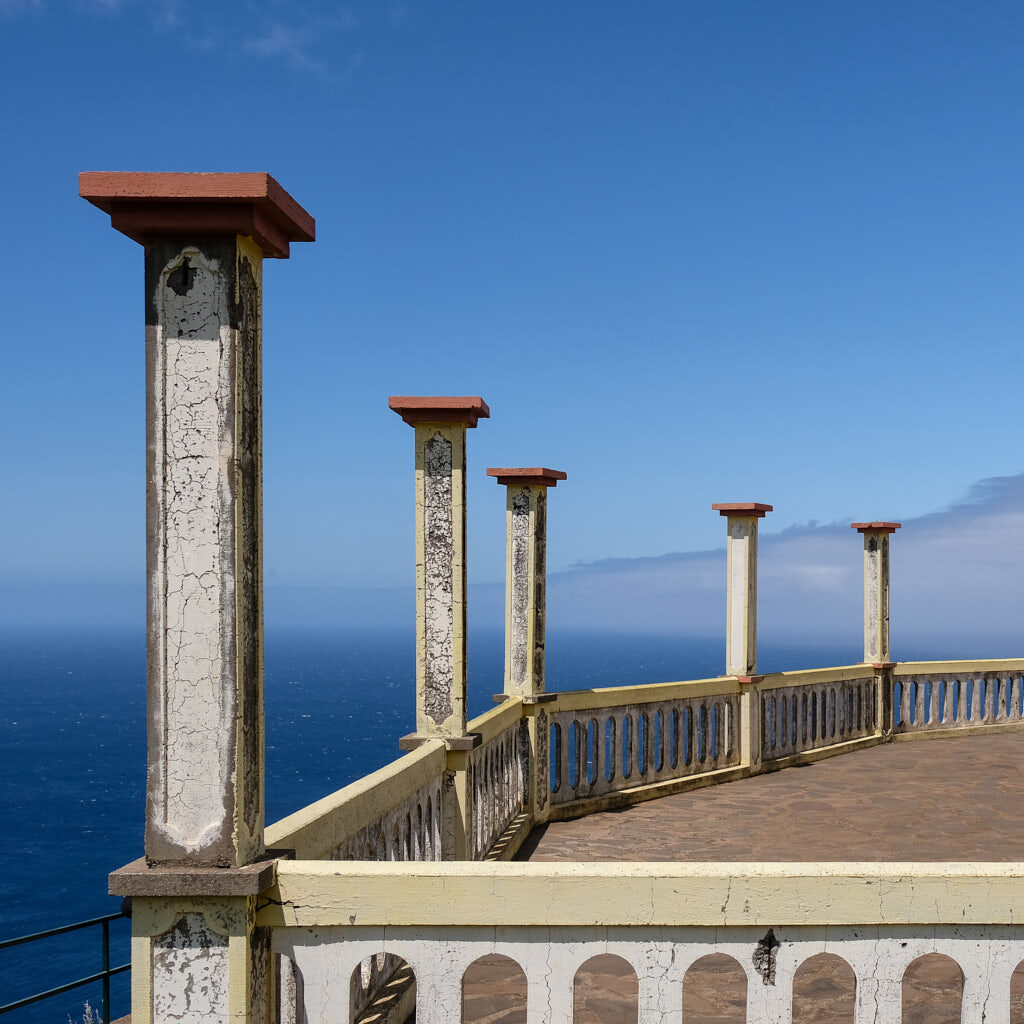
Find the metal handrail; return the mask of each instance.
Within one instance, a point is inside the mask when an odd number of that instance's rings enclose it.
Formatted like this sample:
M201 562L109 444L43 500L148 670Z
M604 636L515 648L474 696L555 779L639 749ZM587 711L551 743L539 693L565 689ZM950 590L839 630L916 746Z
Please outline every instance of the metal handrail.
M0 1015L87 984L102 981L101 1017L104 1022L110 1021L110 977L130 970L130 962L114 968L110 967L109 927L111 921L129 916L123 912L119 912L6 940L0 941L0 950L100 924L102 931L102 970L90 976L49 989L0 1006Z

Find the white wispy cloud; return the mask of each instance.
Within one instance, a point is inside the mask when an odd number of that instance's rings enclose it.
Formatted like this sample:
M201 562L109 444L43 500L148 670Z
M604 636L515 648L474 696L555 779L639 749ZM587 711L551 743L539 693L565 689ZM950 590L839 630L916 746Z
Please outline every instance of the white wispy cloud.
M0 0L0 17L13 17L32 12L41 12L44 8L43 0Z
M905 521L892 541L892 629L895 646L900 636L1007 637L1024 647L1024 617L1021 613L1020 579L1024 578L1024 478L1024 474L982 481L973 487L964 500L942 511ZM713 635L724 631L725 587L725 547L719 550L668 554L662 557L597 561L551 575L549 582L549 624L576 628L597 627ZM846 524L799 527L772 536L766 519L759 543L759 624L762 638L857 641L861 631L863 551L861 537Z

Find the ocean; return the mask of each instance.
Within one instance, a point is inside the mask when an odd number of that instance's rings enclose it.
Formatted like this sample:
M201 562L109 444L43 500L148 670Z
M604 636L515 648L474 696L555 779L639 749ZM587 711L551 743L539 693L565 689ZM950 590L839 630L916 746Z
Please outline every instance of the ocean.
M145 640L141 629L0 629L0 820L7 852L0 887L0 940L119 911L119 899L107 895L107 873L142 854L145 788ZM274 821L400 756L396 740L414 726L414 638L409 631L269 629L265 643L265 694L267 718L267 821ZM549 690L699 678L722 672L725 642L715 639L551 632L546 646ZM0 1005L101 970L98 927L0 952ZM473 717L492 707L491 696L502 689L503 639L499 631L476 631L470 637L469 715ZM98 1008L101 987L97 983L5 1015L3 1024L63 1024L82 1021L85 1001ZM759 668L766 672L859 661L860 648L760 645ZM128 962L127 920L112 923L112 965ZM128 974L112 980L113 1018L129 1013Z

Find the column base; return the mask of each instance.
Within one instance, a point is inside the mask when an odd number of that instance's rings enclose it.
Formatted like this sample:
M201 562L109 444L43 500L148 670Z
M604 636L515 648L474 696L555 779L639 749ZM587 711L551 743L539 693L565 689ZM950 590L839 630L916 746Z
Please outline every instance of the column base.
M271 887L276 881L276 862L281 859L294 859L294 850L269 850L267 858L241 868L149 866L144 858L140 858L111 873L108 878L108 890L111 895L167 897L172 896L239 896L258 895Z

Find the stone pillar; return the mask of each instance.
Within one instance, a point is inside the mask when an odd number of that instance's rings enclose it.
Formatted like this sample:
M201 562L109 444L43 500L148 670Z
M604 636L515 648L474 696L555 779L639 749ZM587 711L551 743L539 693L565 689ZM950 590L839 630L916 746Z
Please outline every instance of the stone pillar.
M112 226L145 246L147 425L147 610L148 760L145 859L111 874L110 892L134 897L132 1018L135 1022L268 1021L272 992L268 932L255 926L255 897L273 882L273 863L264 858L264 769L261 440L262 260L288 257L290 241L313 241L315 221L267 174L87 173L80 175L80 194L111 216Z
M288 257L289 241L314 239L314 220L267 174L83 173L79 194L111 215L112 226L145 246L147 421L148 713L149 755L145 852L150 864L239 867L263 855L264 771L261 504L261 341L263 256Z
M713 504L712 508L728 519L727 562L727 598L726 675L751 676L756 673L757 618L757 550L758 520L774 509L771 505L750 502Z
M890 536L901 527L901 523L885 522L851 523L851 527L863 535L864 545L864 663L890 663L889 619L890 569Z
M489 468L486 472L507 488L506 521L507 525L506 598L504 694L508 697L535 698L545 690L546 544L547 490L568 477L565 472L536 467L532 468Z
M864 539L864 662L870 664L875 671L876 729L885 741L891 741L894 727L894 689L893 670L895 663L891 661L889 631L890 537L902 524L890 522L872 522L868 523L851 523L851 527L861 533Z
M417 657L416 731L400 740L403 749L412 749L428 739L444 739L451 749L464 749L471 741L466 739L467 640L466 631L466 534L465 505L466 429L477 425L478 418L490 416L486 403L480 397L424 397L392 396L388 406L415 429Z

